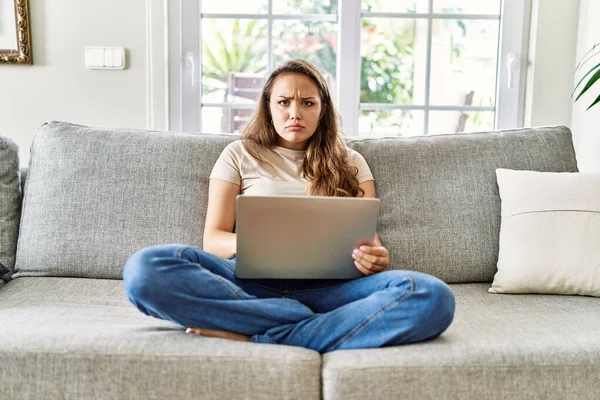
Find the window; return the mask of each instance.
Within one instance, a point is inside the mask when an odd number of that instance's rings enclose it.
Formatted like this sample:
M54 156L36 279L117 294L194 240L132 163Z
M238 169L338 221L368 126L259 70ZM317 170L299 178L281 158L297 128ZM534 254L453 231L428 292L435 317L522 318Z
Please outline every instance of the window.
M524 92L523 76L525 72L529 3L521 0L349 0L247 0L233 3L220 0L170 2L170 110L171 130L211 132L239 132L255 106L257 97L266 76L283 60L299 57L314 63L326 77L343 120L343 132L350 136L376 137L381 136L410 136L478 131L521 126Z
M237 132L242 128L255 105L267 72L285 60L298 57L314 63L333 83L336 69L335 43L336 39L337 3L333 0L308 1L297 0L266 2L257 0L240 3L233 14L227 11L231 9L231 3L220 1L201 1L201 25L202 63L201 71L202 83L201 126L203 132Z

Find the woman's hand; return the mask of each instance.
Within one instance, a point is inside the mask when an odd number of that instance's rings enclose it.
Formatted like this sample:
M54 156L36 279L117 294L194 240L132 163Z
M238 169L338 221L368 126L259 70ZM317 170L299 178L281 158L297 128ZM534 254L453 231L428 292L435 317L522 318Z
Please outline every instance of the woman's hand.
M375 241L368 244L362 245L358 248L353 250L352 258L353 257L355 266L365 275L371 275L385 270L389 264L389 251L384 247Z

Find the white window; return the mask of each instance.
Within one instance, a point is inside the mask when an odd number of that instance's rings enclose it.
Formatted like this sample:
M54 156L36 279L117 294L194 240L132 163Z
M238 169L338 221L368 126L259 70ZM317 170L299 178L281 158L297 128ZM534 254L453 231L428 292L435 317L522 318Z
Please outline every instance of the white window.
M257 96L266 76L285 59L302 58L315 64L326 77L343 120L343 132L349 136L409 136L490 130L522 126L530 0L253 0L233 1L211 0L169 2L170 86L170 129L176 131L218 133L239 131L256 105Z

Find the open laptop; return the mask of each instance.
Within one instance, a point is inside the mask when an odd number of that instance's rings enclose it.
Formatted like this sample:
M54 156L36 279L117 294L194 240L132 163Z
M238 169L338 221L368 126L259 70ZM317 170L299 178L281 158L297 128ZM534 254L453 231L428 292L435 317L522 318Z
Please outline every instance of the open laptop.
M380 207L380 200L373 198L357 198L314 196L283 196L271 197L238 195L237 202L236 232L237 236L236 269L236 277L241 278L272 279L349 279L363 276L353 263L352 250L358 246L374 239Z

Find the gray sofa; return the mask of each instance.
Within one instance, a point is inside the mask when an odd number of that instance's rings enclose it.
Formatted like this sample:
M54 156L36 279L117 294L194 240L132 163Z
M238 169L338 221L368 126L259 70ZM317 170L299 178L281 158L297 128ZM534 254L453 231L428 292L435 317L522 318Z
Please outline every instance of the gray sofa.
M323 355L303 348L237 342L186 334L183 327L144 315L128 302L121 279L123 262L135 251L151 244L182 243L201 247L209 173L221 150L237 136L94 128L53 121L40 126L34 138L28 172L22 175L22 204L14 144L4 138L1 148L2 249L3 280L0 284L0 399L12 399L378 399L599 399L600 391L600 299L582 296L488 294L499 252L500 205L495 168L575 172L577 165L570 132L565 126L427 137L349 140L349 145L363 155L373 171L382 205L378 233L391 254L391 267L427 272L449 282L457 300L455 320L441 337L427 342L387 348L331 352Z

